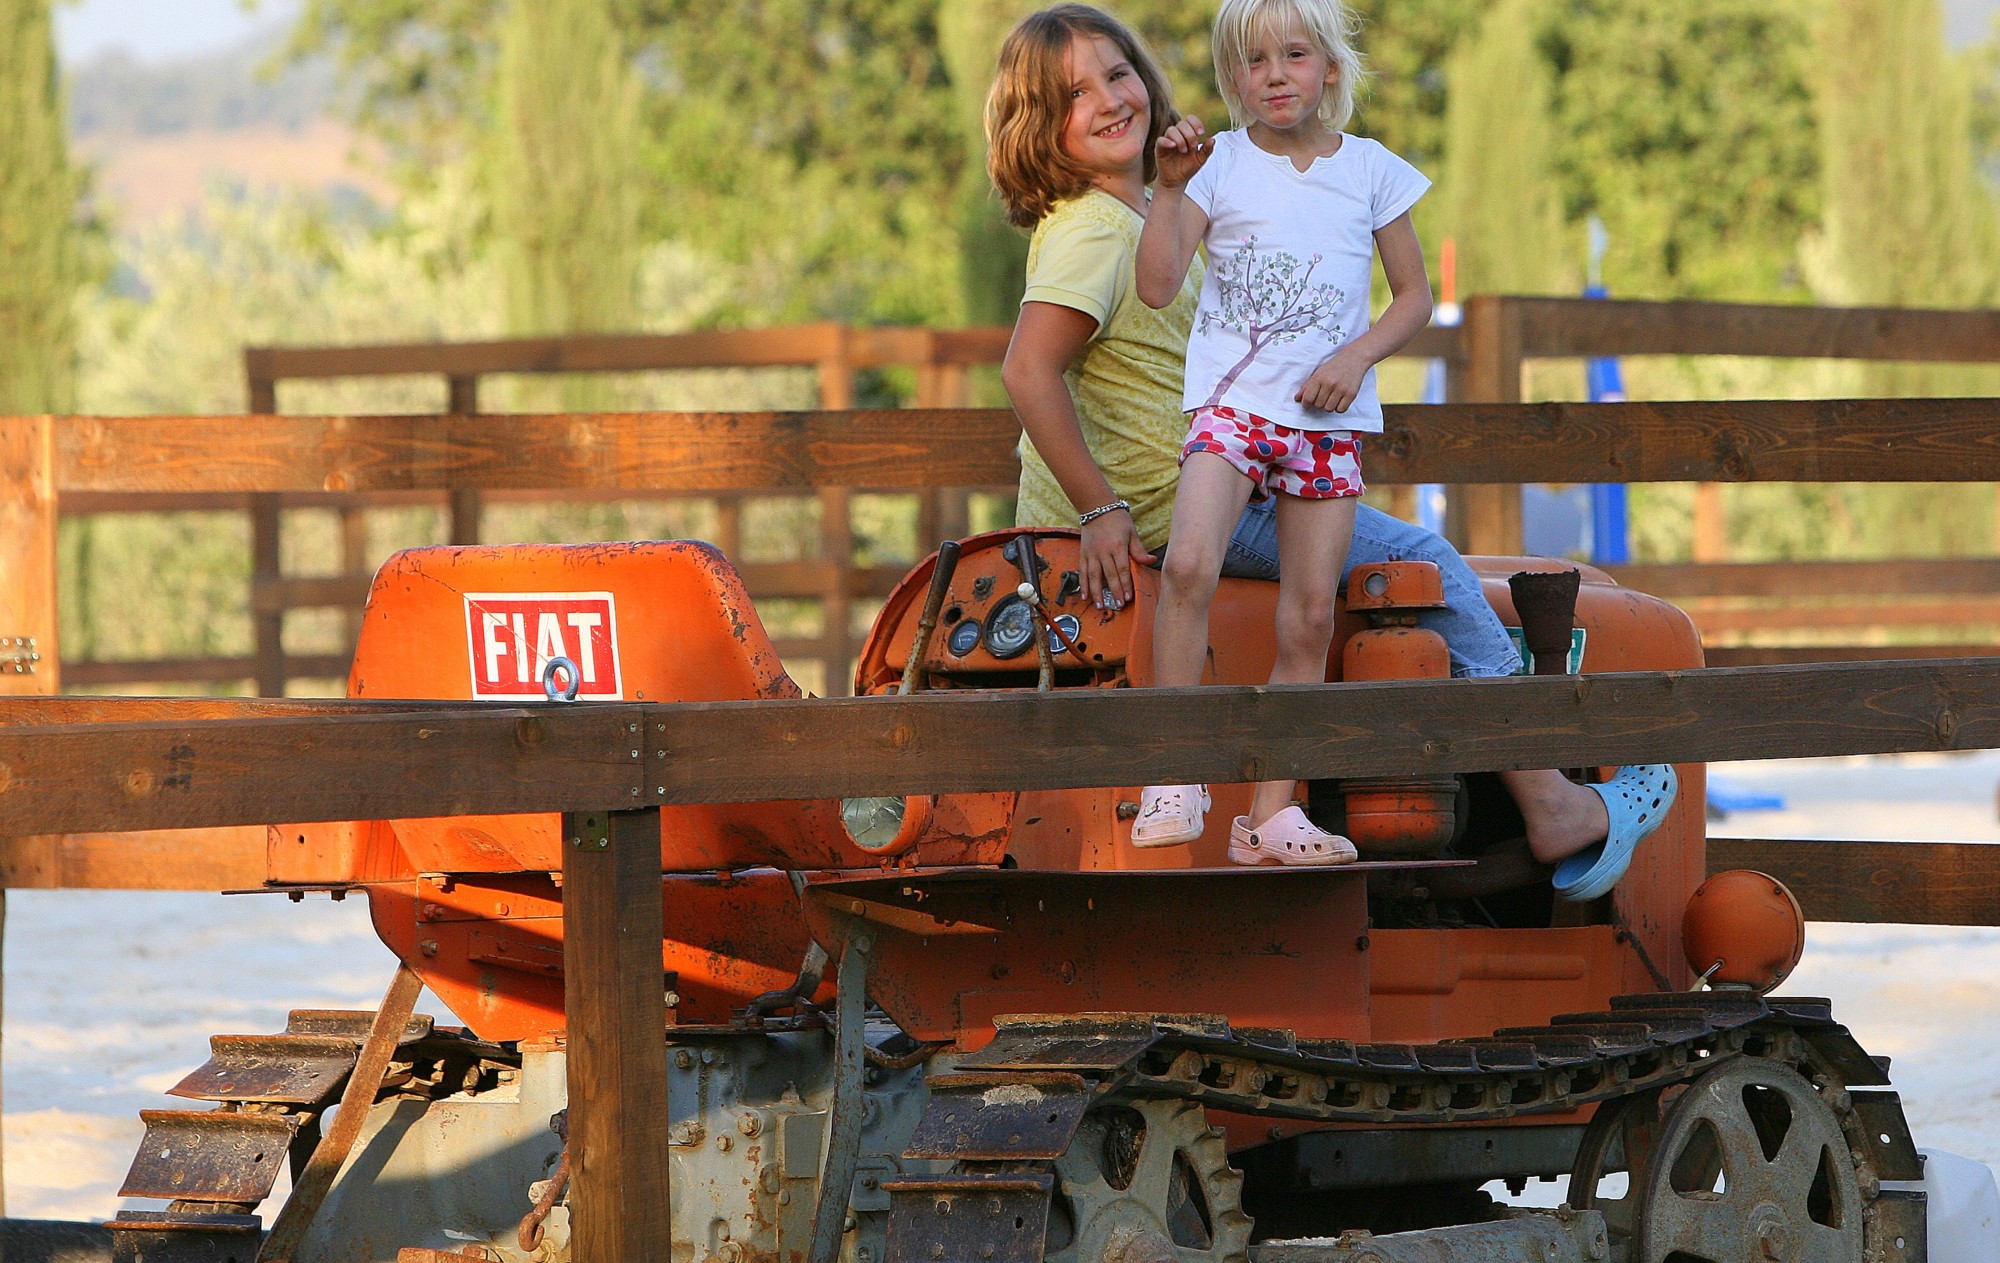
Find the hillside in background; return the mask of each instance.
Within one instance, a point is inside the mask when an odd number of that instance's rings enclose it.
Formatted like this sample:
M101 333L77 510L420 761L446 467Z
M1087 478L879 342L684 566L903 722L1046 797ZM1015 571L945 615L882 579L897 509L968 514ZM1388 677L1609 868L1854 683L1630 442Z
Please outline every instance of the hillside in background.
M204 187L214 182L258 188L304 188L385 202L394 199L394 186L381 173L375 151L336 116L337 89L332 65L324 60L274 69L282 36L265 36L212 55L159 64L142 64L117 53L101 57L66 74L71 134L77 153L94 167L97 202L114 225L130 229L197 206Z

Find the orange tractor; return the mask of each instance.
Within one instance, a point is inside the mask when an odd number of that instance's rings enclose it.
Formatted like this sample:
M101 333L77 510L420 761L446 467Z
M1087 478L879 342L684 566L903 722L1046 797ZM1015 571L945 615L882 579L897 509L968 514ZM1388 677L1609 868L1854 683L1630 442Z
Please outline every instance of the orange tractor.
M1129 840L1139 787L662 807L659 844L675 1263L1229 1263L1379 1263L1452 1259L1648 1263L1922 1260L1923 1202L1882 1182L1916 1179L1918 1160L1886 1076L1819 1000L1766 998L1798 959L1798 908L1772 879L1740 874L1704 888L1703 768L1682 766L1680 799L1611 896L1559 903L1493 775L1310 783L1309 813L1357 841L1360 862L1326 869L1231 868L1223 853L1248 786L1218 786L1207 835L1184 848L1136 849ZM268 877L275 888L365 892L380 937L465 1025L414 1021L396 1036L380 1095L294 1258L382 1261L449 1250L517 1263L567 1259L562 908L565 836L554 814L273 827ZM698 542L414 550L391 558L375 579L350 680L350 695L560 705L565 698L691 701L798 697L729 562ZM1149 684L1154 575L1125 610L1099 611L1082 599L1074 531L1000 531L941 548L889 598L859 659L855 692L1125 688ZM301 1013L284 1035L217 1037L214 1059L175 1090L215 1109L154 1112L125 1192L174 1202L113 1223L121 1258L247 1258L281 1150L307 1153L368 1017ZM1523 621L1544 671L1695 668L1702 650L1685 615L1584 567L1573 606L1532 577L1574 567L1512 557L1474 562L1503 621ZM1426 563L1359 568L1344 599L1329 680L1447 675L1442 641L1417 623L1441 592ZM1269 673L1275 584L1225 579L1210 626L1213 682L1258 683ZM1568 1176L1567 1205L1540 1212L1499 1206L1482 1186Z

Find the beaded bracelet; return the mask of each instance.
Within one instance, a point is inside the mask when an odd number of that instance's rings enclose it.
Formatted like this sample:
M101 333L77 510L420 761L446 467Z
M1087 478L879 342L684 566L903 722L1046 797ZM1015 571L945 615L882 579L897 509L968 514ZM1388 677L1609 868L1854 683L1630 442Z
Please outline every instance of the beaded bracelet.
M1129 502L1123 499L1118 499L1109 503L1085 512L1079 515L1079 527L1085 526L1096 519L1116 511L1123 510L1129 511L1130 506Z

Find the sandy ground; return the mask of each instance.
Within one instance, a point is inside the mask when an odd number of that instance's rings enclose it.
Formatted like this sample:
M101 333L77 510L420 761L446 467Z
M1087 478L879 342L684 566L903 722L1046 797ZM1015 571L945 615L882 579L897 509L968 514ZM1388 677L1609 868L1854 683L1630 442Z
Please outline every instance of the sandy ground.
M139 1138L138 1110L175 1106L164 1090L205 1059L210 1033L277 1031L293 1007L372 1008L389 980L394 962L375 939L360 901L291 903L276 897L17 890L9 897L5 949L4 1104L7 1212L28 1217L105 1218L118 1208L117 1188ZM1786 990L1827 996L1870 1051L1888 1054L1919 1144L1973 1156L2000 1170L2000 929L1815 925L1804 963ZM1973 755L1835 759L1719 765L1715 770L1738 788L1783 794L1786 810L1739 813L1711 828L1718 835L2000 841L1994 796L2000 784L2000 751Z

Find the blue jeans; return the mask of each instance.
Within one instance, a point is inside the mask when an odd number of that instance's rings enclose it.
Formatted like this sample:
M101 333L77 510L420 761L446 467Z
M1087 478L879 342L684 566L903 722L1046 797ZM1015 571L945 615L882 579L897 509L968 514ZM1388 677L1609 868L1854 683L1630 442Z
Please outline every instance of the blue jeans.
M1450 543L1434 533L1362 504L1358 506L1342 584L1355 565L1400 560L1430 561L1438 566L1448 607L1420 613L1420 624L1442 635L1449 649L1453 676L1474 678L1512 675L1520 669L1521 660L1508 633L1485 598L1479 579ZM1270 580L1280 578L1274 499L1248 505L1239 519L1227 549L1222 573L1226 576Z

